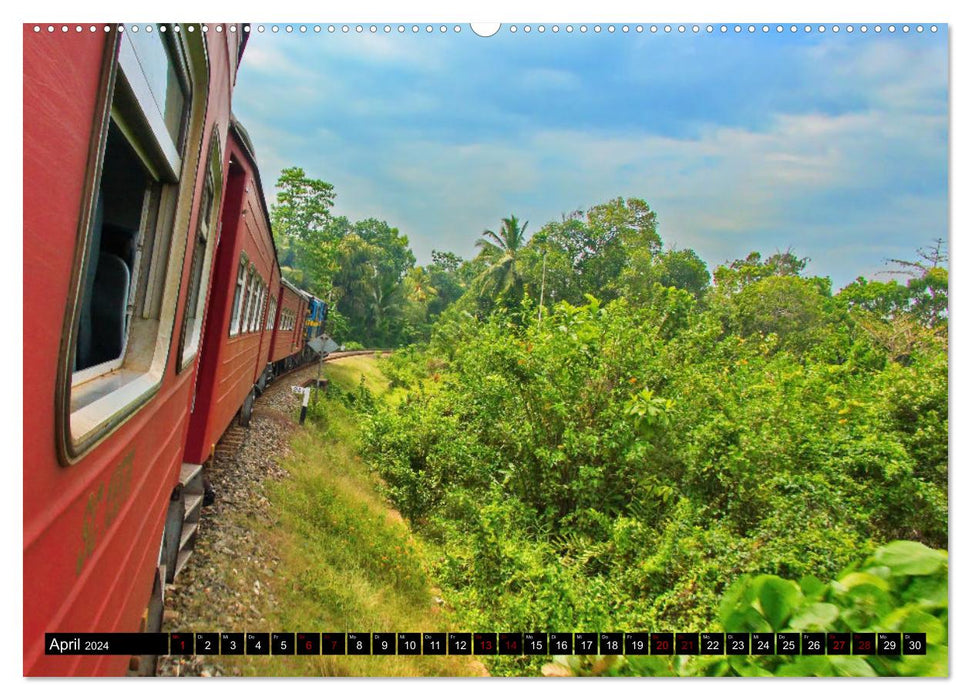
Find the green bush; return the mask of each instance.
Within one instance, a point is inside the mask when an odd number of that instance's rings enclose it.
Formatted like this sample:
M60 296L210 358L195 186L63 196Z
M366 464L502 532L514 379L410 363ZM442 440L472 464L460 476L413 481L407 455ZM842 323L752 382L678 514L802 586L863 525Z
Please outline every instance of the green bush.
M437 334L428 349L414 349L384 364L396 386L409 387L408 396L393 405L379 403L364 419L362 446L400 512L444 552L437 572L446 598L475 629L700 629L717 623L728 584L748 576L834 580L864 552L901 538L939 549L947 545L947 343L937 339L897 362L851 319L821 281L768 277L730 294L722 290L697 300L685 291L658 287L636 305L621 298L604 305L590 296L582 307L561 302L539 322L534 312L495 312L484 320L454 312L445 319L452 342ZM491 660L494 673L535 672L533 663ZM835 588L812 603L848 606ZM842 672L807 661L797 671ZM906 666L874 669L881 673L908 671ZM782 313L796 303L797 317Z
M848 567L827 584L810 575L797 582L772 575L746 576L737 580L722 598L719 608L719 629L729 632L823 631L828 632L920 632L926 634L926 655L806 656L799 655L691 657L619 657L605 661L602 657L557 657L546 672L552 675L725 676L948 676L948 554L912 541L895 541L878 549L861 564Z

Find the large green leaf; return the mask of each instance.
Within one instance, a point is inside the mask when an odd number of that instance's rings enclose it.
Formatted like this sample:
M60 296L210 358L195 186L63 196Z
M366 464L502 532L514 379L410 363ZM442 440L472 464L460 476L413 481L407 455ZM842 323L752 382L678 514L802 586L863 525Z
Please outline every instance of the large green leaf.
M918 542L908 541L895 541L877 550L870 559L877 564L887 566L895 576L929 575L937 571L946 564L947 558L945 554L930 548Z
M914 602L924 606L935 606L946 607L948 602L948 580L943 574L931 577L918 577L913 579L902 595L903 601Z
M893 610L894 603L887 591L866 582L855 586L842 596L839 602L843 609L841 615L842 619L850 629L856 630L871 629L879 619Z
M839 617L839 607L829 603L813 603L798 610L789 621L789 626L795 630L819 630L824 631Z
M799 582L800 587L805 596L811 598L815 598L822 595L826 589L826 584L813 575L809 574L801 578Z
M873 677L877 675L875 671L867 662L864 658L848 656L832 656L828 658L833 669L838 676L857 677Z
M758 600L763 614L774 630L780 630L802 599L802 593L796 583L770 575L757 578L758 585Z
M839 586L846 590L851 590L858 586L868 584L876 587L886 592L889 588L888 582L884 579L867 572L854 572L845 576L838 581Z

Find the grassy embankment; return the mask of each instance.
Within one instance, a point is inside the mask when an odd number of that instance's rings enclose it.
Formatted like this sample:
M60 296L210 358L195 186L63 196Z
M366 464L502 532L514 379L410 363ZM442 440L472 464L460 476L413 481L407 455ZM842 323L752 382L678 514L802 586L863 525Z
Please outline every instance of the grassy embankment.
M326 396L319 396L305 427L293 432L292 455L284 464L291 477L270 486L269 495L277 526L253 521L252 530L272 542L282 561L271 586L278 604L263 612L270 628L289 631L412 632L447 631L446 615L435 606L435 588L428 574L427 554L401 517L378 495L376 478L358 456L356 447L357 419L349 404L358 393L363 375L364 385L376 397L389 398L389 383L372 357L358 356L327 363L324 373L332 385ZM467 657L405 656L297 656L293 657L222 657L247 675L433 676L482 675L483 667Z

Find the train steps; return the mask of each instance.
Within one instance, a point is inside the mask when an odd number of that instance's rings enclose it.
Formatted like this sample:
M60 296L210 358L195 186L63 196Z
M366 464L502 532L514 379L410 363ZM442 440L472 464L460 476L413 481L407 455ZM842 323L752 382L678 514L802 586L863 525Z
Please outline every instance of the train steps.
M181 469L179 483L173 491L166 520L161 561L165 568L166 576L166 583L172 583L190 559L198 533L204 495L204 489L202 465L184 463Z

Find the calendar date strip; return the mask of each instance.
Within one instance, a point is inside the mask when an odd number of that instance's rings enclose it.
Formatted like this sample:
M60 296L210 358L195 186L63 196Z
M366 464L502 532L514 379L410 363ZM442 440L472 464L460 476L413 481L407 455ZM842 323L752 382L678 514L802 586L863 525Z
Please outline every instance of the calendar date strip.
M692 633L636 632L429 633L385 632L254 632L238 633L216 632L175 632L171 633L45 633L45 651L46 655L168 655L175 656L198 655L500 655L718 655L881 655L885 656L926 655L926 632L860 632Z

